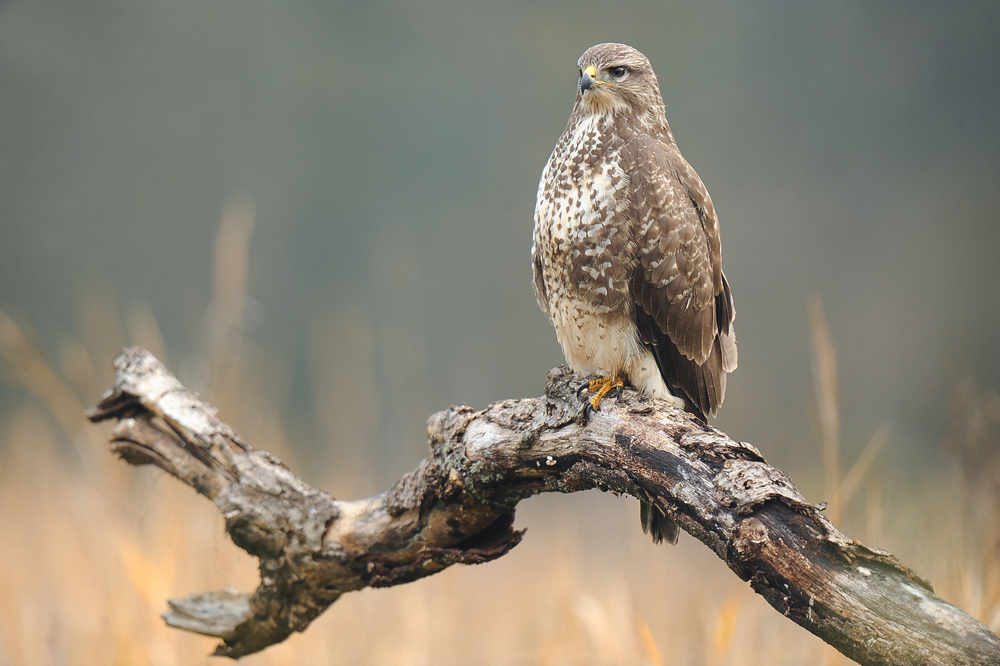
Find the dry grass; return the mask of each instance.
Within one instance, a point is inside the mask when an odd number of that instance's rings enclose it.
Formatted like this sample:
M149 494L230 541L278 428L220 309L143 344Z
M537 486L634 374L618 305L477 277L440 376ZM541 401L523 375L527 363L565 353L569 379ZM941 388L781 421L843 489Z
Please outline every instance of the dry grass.
M139 304L120 314L113 298L99 292L83 299L79 341L68 342L51 363L25 326L0 313L0 356L27 394L0 430L0 665L95 664L205 664L215 641L166 628L159 617L167 598L228 585L248 590L256 584L255 562L225 539L220 518L210 504L157 471L130 469L106 453L107 430L86 424L81 409L111 382L106 360L125 340L146 346L163 356L166 350L150 308ZM686 537L677 548L654 547L639 531L634 501L590 494L533 498L522 507L518 523L532 527L524 543L500 561L477 567L457 567L408 586L348 594L304 633L244 661L248 664L536 664L546 666L603 664L756 665L844 664L847 660L772 610L702 545ZM864 524L865 538L903 554L925 553L918 565L945 597L1000 630L1000 528L996 466L1000 460L1000 397L965 387L956 400L955 423L948 441L959 470L936 488L887 503L875 461L889 434L881 429L842 476L833 346L818 303L810 306L816 350L817 421L830 510L837 522ZM234 256L220 249L213 304L205 325L201 359L189 376L253 444L273 450L294 468L275 394L283 385L281 364L265 364L241 333L246 242L253 224L252 206L238 201L226 212L219 248L236 248ZM371 463L355 452L329 461L338 494L365 483L349 480ZM340 387L338 366L316 341L317 386ZM338 422L318 412L319 429L360 440L370 428L338 434ZM341 324L342 334L367 338L363 318L356 324ZM347 370L356 377L364 360L352 359ZM362 387L351 396L374 396L373 387ZM954 496L962 500L934 505L933 498ZM377 413L356 420L373 425ZM355 416L369 399L351 405Z

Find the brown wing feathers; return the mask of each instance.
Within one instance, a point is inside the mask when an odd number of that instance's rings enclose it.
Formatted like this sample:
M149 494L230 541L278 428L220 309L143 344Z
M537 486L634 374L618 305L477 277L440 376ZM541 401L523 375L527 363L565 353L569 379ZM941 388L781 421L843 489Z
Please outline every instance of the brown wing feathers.
M643 341L651 348L665 382L671 390L684 396L694 412L701 417L715 414L725 395L726 375L736 367L735 338L731 324L735 314L728 283L721 269L721 245L718 239L718 224L711 201L701 181L673 145L665 145L648 136L637 136L623 153L633 186L633 200L639 235L639 261L633 276L632 293L636 307L633 316Z
M717 339L712 353L704 364L699 365L683 354L644 307L637 307L635 314L635 322L644 343L648 345L654 355L662 377L672 393L684 398L687 404L686 408L703 420L710 414L714 415L724 399L727 375L722 369L721 339Z

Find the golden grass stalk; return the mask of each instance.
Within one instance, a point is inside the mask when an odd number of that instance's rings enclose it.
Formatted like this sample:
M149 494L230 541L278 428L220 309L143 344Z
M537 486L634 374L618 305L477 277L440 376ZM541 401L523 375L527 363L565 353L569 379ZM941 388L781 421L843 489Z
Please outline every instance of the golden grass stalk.
M807 304L813 347L813 354L811 361L817 422L817 433L822 457L824 474L824 490L827 503L827 514L833 525L841 526L842 503L840 492L840 429L837 366L836 355L820 298L816 294L808 299Z
M888 441L889 429L884 423L874 434L846 474L841 478L841 436L836 353L820 297L815 295L807 299L807 311L809 317L813 350L811 361L814 390L815 428L822 456L824 485L824 490L827 500L827 515L834 525L841 526L845 507L854 495L879 454Z

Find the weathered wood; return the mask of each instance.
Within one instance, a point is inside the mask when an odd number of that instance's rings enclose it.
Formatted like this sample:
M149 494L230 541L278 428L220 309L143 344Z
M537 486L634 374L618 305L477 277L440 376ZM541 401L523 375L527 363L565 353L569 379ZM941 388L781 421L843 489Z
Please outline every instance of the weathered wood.
M270 454L252 449L146 351L131 346L117 358L115 386L88 415L92 420L117 419L111 449L132 464L155 464L214 501L234 542L260 560L261 584L251 595L224 590L171 601L164 617L171 626L223 638L215 654L236 658L262 649L300 631L346 591L400 584L433 574L453 564L485 562L500 557L518 544L523 534L513 528L516 503L541 492L569 492L597 488L652 501L720 557L776 609L861 664L1000 664L1000 639L979 622L935 596L928 581L900 565L892 555L848 539L802 496L785 473L767 464L754 446L733 440L672 407L626 390L620 401L608 400L586 420L575 391L580 381L563 366L550 371L543 397L499 402L481 411L458 406L431 416L428 426L431 455L382 495L362 500L340 501L304 483Z

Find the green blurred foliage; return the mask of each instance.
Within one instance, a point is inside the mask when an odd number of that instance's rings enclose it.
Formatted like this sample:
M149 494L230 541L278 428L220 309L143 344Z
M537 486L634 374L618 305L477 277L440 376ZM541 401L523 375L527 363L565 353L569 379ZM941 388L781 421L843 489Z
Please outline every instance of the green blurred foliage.
M682 149L706 182L721 214L726 266L737 302L740 362L718 424L793 470L815 469L817 457L809 427L809 333L804 304L809 294L821 294L838 354L844 447L858 451L882 423L892 423L889 459L936 462L952 389L968 374L993 387L1000 376L1000 230L1000 149L998 3L751 2L602 3L143 1L14 0L0 9L0 307L30 321L52 351L76 334L95 289L130 307L149 304L173 358L195 365L212 289L213 244L226 202L240 194L256 204L243 330L282 378L281 411L303 422L300 456L325 446L322 412L332 386L350 386L360 375L374 415L351 446L368 447L380 478L391 479L422 457L424 419L452 402L474 404L541 392L546 369L562 360L554 335L534 302L527 263L537 177L572 108L577 55L599 41L626 41L648 54L660 78L670 120Z

